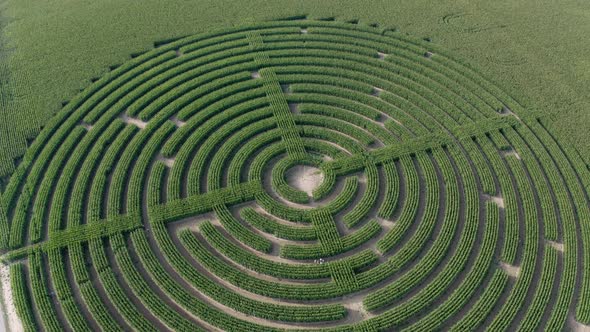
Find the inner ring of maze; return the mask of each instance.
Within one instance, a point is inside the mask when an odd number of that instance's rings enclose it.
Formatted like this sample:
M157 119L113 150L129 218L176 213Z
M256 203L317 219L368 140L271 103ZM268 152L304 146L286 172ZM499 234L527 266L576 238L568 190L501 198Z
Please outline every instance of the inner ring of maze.
M508 93L433 44L392 31L336 21L286 20L247 25L192 36L159 46L112 70L71 100L34 141L2 196L2 243L9 249L2 259L9 264L17 310L26 325L52 330L236 330L313 329L371 331L397 329L561 329L569 320L590 321L589 305L588 244L588 180L575 170L583 166L578 157L556 142L540 120L529 115Z

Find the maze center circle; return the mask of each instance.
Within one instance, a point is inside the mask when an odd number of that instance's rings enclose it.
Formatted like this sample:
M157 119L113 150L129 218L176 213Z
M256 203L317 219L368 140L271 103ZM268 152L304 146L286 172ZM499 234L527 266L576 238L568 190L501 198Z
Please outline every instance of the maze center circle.
M10 267L16 310L26 326L52 330L227 330L232 331L318 329L340 331L518 329L559 329L589 322L590 284L587 269L588 224L588 184L579 156L556 142L540 120L531 116L506 92L439 47L397 32L343 22L292 19L247 25L191 36L160 46L117 67L72 99L34 141L1 198L3 259Z
M318 188L321 184L323 180L324 176L322 171L316 167L304 165L295 165L289 169L285 175L288 184L292 187L300 191L302 191L308 194L308 196L312 196L314 190Z

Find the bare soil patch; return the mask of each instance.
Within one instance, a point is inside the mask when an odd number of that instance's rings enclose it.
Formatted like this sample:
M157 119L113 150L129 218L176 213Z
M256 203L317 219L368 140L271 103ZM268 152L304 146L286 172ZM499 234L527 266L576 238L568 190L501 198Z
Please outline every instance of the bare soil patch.
M181 127L185 125L185 122L181 120L177 117L176 116L172 116L170 119L170 121L174 123L177 127Z
M123 113L120 117L123 122L134 125L141 129L143 129L147 126L147 122L145 122L141 120L136 118L130 117L126 114Z
M160 154L156 157L156 161L157 160L161 162L167 166L168 168L172 168L175 162L175 159L173 158L166 158Z
M22 322L18 316L15 305L10 282L9 265L0 264L0 278L2 293L2 298L0 302L0 327L2 330L6 329L13 332L20 331L24 331Z
M89 131L94 127L90 124L83 121L81 121L79 125Z
M310 196L312 196L313 191L320 186L324 179L324 175L322 171L316 167L304 165L296 165L288 170L286 173L287 183L293 187L301 191L306 192Z
M503 269L508 276L514 278L518 278L520 273L520 267L512 265L509 264L504 262L500 262L499 266Z
M383 90L383 89L377 87L373 87L372 95L375 96L379 96Z
M568 322L573 332L590 332L590 326L583 324L575 320L575 319L572 314L572 316L569 317Z
M494 203L498 206L498 207L503 209L505 207L504 200L502 196L497 196L483 195L485 199Z
M549 245L555 249L560 252L564 252L564 244L562 243L549 240L546 240L546 244Z
M520 155L514 150L512 149L504 152L501 154L505 157L509 157L510 156L514 157L519 160L521 160L521 159Z

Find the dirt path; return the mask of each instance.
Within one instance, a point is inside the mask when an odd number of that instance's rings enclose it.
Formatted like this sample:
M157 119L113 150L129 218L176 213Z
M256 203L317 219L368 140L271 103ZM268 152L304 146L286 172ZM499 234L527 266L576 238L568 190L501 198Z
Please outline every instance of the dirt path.
M519 160L521 160L521 158L519 154L513 149L512 149L502 152L501 153L503 157L513 156L514 157Z
M126 123L134 125L141 129L143 129L147 126L147 122L145 122L139 119L130 117L127 114L123 113L120 117L121 120Z
M520 267L503 262L500 262L499 265L505 272L508 276L514 278L518 278L520 274Z
M553 247L555 249L561 253L565 252L564 251L564 245L563 243L547 240L546 239L546 244Z
M161 162L169 168L171 168L174 166L175 160L174 158L166 158L162 155L160 154L159 153L155 159Z
M2 330L14 332L20 331L24 331L24 329L21 321L17 314L12 291L10 284L9 265L0 264L0 278L2 294L0 301L0 327Z
M81 121L79 125L86 129L88 131L90 131L93 127L94 126L90 124L83 121Z
M585 325L575 320L576 319L572 316L571 315L568 319L568 324L571 328L573 332L590 332L590 327L589 325Z
M170 121L174 123L179 128L185 125L187 123L181 120L175 115L170 118Z
M502 196L501 195L495 196L491 196L483 193L482 198L496 204L499 208L504 209L505 205L504 204L504 200Z

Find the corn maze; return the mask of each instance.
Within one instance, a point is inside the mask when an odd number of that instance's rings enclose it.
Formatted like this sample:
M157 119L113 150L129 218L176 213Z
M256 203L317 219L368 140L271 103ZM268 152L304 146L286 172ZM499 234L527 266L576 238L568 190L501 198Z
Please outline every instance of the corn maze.
M590 323L590 222L588 170L575 152L557 142L542 123L496 84L433 43L390 30L348 22L296 18L239 26L161 43L107 73L66 104L31 145L1 196L0 234L16 308L26 330L256 331L277 330L373 331L394 330L560 330ZM293 185L288 173L297 166L312 171L320 179L309 192Z

